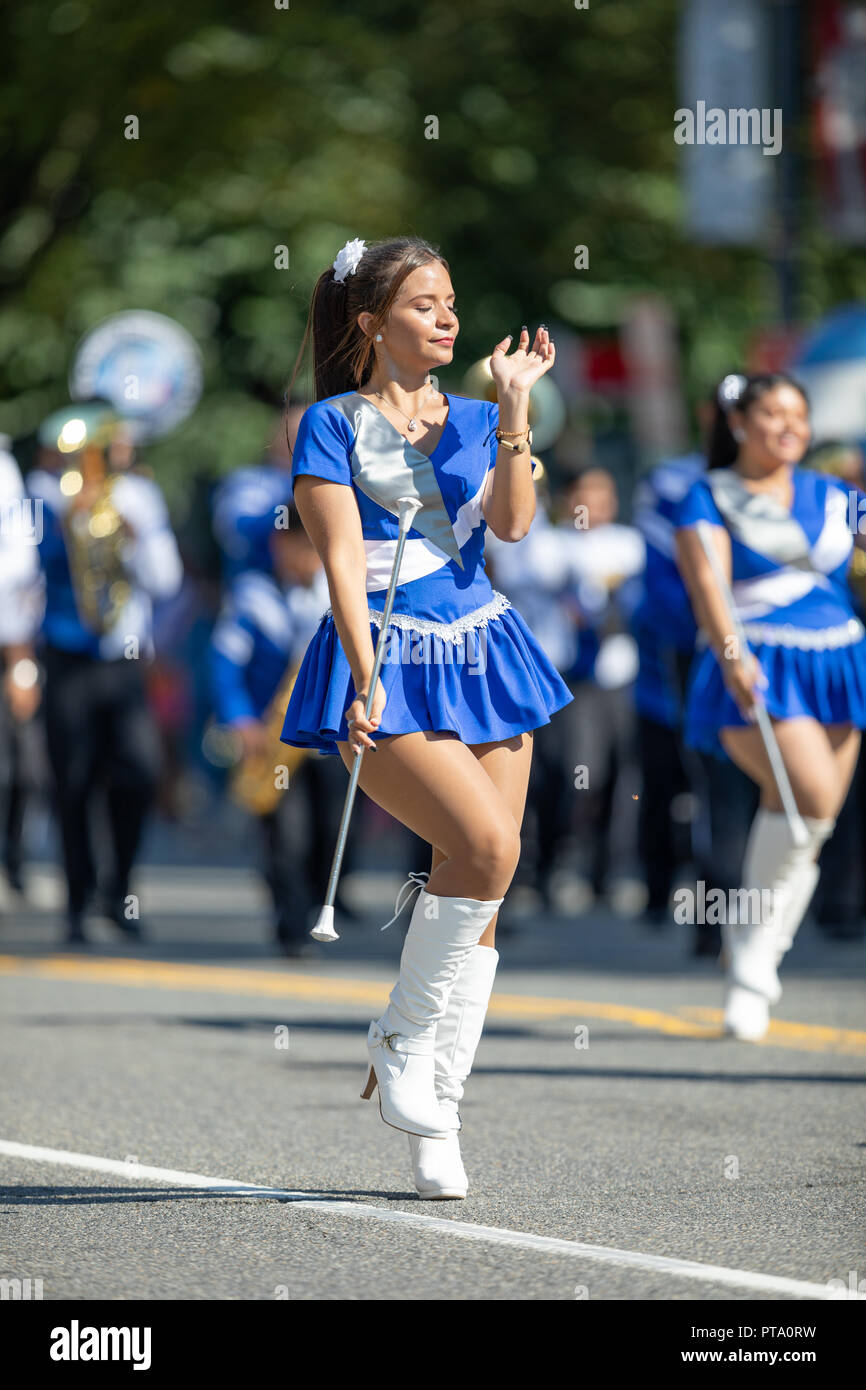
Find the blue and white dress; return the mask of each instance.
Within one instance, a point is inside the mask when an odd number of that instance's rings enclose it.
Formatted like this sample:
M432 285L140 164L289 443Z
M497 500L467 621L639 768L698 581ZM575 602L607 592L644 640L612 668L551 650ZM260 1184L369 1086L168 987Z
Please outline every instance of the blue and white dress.
M311 475L352 487L360 513L366 557L366 586L373 644L378 640L397 543L399 496L416 495L423 503L407 536L379 675L388 698L375 739L415 731L450 731L466 744L501 741L548 723L551 715L571 701L572 694L522 618L505 595L493 589L483 565L484 531L482 500L496 461L498 407L485 401L448 395L449 411L440 439L431 457L416 449L373 403L355 391L315 402L302 416L295 447L292 477ZM356 693L351 670L328 608L305 653L290 700L281 737L288 744L338 755L337 741L349 738L345 714Z
M790 511L776 499L749 491L734 469L713 469L692 485L677 514L678 527L694 526L700 520L728 528L732 551L732 593L750 645L769 683L762 695L772 718L810 717L824 724L850 724L866 728L866 631L854 611L846 577L853 546L847 486L829 476L798 468L792 469L793 499ZM718 660L708 646L697 658L691 674L686 713L686 741L697 748L725 756L717 736L720 728L745 726L747 722L724 686Z

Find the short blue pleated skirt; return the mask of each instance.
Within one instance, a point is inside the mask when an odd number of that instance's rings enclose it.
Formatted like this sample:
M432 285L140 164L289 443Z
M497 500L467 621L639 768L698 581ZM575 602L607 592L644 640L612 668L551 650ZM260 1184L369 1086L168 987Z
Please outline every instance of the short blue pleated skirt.
M518 612L510 606L487 623L466 633L465 640L457 645L438 635L389 626L379 678L388 696L379 728L371 737L377 739L415 731L442 731L454 733L465 745L501 741L550 722L551 715L572 701L574 697ZM339 755L336 741L349 738L345 713L355 695L354 681L331 614L325 614L304 655L286 712L281 738L288 745L319 750L323 754ZM379 637L379 626L370 621L374 649Z
M811 717L823 724L849 724L866 729L866 636L848 645L822 650L807 650L782 644L750 642L750 646L768 681L763 697L770 716L777 719ZM718 737L718 730L727 727L747 727L748 723L725 688L718 661L710 648L698 656L690 674L686 706L685 737L687 745L722 758L728 757Z

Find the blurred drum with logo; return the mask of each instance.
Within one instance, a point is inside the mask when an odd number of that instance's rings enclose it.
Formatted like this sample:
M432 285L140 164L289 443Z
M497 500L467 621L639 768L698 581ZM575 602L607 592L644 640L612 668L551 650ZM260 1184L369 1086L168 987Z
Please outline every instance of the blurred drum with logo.
M76 401L97 397L109 401L128 424L134 442L139 443L167 434L192 413L201 395L203 376L201 354L192 336L171 318L151 311L137 310L114 314L88 332L77 347L70 375L70 394Z

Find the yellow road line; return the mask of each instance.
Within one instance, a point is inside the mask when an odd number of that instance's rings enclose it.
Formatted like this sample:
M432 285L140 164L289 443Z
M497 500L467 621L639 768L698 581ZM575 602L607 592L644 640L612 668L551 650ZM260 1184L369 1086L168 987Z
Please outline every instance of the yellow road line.
M65 981L303 1000L309 1002L354 1004L381 1010L392 987L394 979L365 981L285 971L111 958L85 959L75 956L23 957L0 955L0 976L26 976ZM620 1022L645 1030L675 1036L712 1039L721 1036L722 1012L712 1008L682 1007L677 1014L630 1005L542 996L495 993L490 1002L489 1016L510 1020L567 1018L576 1025L590 1020ZM763 1044L802 1050L866 1056L866 1032L773 1019Z
M801 1023L775 1019L771 1021L769 1033L764 1041L777 1045L799 1047L805 1039L811 1044L807 1050L828 1050L862 1055L866 1050L866 1031L836 1028L825 1025ZM723 1017L722 1011L695 1007L683 1007L680 1012L686 1017L709 1022L715 1020L721 1024Z

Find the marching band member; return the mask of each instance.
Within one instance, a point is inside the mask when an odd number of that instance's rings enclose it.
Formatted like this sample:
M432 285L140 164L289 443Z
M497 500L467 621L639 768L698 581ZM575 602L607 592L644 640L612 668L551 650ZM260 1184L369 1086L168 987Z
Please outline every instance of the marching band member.
M722 925L730 961L724 1026L739 1039L758 1040L767 1032L770 1007L782 996L777 970L806 912L819 876L816 860L845 799L858 756L861 729L866 726L866 631L854 612L846 578L853 547L847 491L836 479L797 466L810 440L809 404L801 386L785 373L728 377L721 385L707 474L688 491L678 516L678 559L698 617L709 643L693 674L686 712L687 738L693 745L731 757L760 787L760 804L750 832L743 871L743 888L771 891L772 911L757 920ZM810 840L805 850L795 846L753 710L758 698L765 703ZM740 652L732 636L732 620L694 526L707 521L752 652Z
M144 668L152 656L152 602L174 596L182 581L182 563L161 491L153 480L131 470L115 476L109 470L107 452L118 428L118 418L104 402L67 406L44 421L39 432L43 463L27 476L29 494L43 506L43 534L38 548L45 578L45 610L42 626L47 747L55 782L67 891L68 942L84 942L83 916L96 883L89 822L99 791L105 788L113 861L109 878L101 883L101 913L128 936L141 936L136 901L129 897L129 879L157 783L160 761L159 741L146 696ZM62 473L51 466L59 453L67 466Z
M450 363L459 326L448 264L435 248L415 237L349 242L315 284L309 324L313 344L316 400L301 420L293 462L294 501L327 571L331 604L305 654L287 710L283 740L341 756L348 769L364 748L358 783L367 795L431 845L431 872L412 874L409 893L420 889L405 940L398 979L383 1015L371 1022L367 1042L370 1067L364 1099L378 1087L381 1118L410 1135L417 1189L423 1197L463 1197L467 1187L457 1138L459 1101L481 1034L499 953L493 948L495 917L516 869L534 731L572 698L529 628L502 593L494 592L483 567L484 531L514 542L527 533L535 508L527 415L530 387L553 365L554 347L543 325L532 342L525 326L510 356L511 334L496 345L490 362L500 404L443 394L430 376ZM369 720L365 710L385 599L396 559L397 500L407 495L421 502L406 539L383 662Z
M621 632L621 595L626 609L636 596L634 584L644 565L644 544L635 529L616 523L617 501L613 479L605 470L590 465L566 478L555 490L550 517L541 498L527 537L515 544L488 539L496 581L515 603L574 697L555 724L537 729L530 792L539 822L540 856L539 888L549 900L549 880L562 841L576 828L579 843L589 842L589 871L597 897L604 893L614 793L624 763L632 756L633 716L630 689L634 671L634 640ZM534 789L536 770L544 770L544 782Z
M617 794L623 791L624 772L636 762L633 686L637 670L637 647L628 629L629 617L639 598L646 551L640 531L617 521L619 502L615 480L608 470L591 463L572 475L564 489L559 531L568 577L567 596L576 627L577 647L574 663L562 673L575 700L563 714L563 733L568 752L568 767L574 769L575 818L579 839L588 841L588 866L594 894L599 899L606 894L613 832L623 826L621 848L628 859L631 800L617 807Z
M634 522L645 539L647 556L643 598L632 617L632 627L639 650L639 670L635 690L642 772L640 807L640 845L649 893L645 917L652 927L661 928L673 921L668 904L678 862L690 857L697 861L698 876L710 887L729 891L739 884L747 831L757 805L757 787L735 764L687 746L683 736L685 696L697 638L697 625L676 560L676 517L685 494L706 469L706 452L665 460L640 480L634 495ZM679 852L673 814L673 800L687 791L693 795L698 810L691 822L691 845ZM721 947L720 928L716 923L694 922L693 954L717 958ZM715 413L715 392L711 399L699 402L699 421L707 446Z
M9 449L10 440L0 436L0 653L2 657L2 694L0 698L0 786L3 792L2 821L5 830L4 855L9 885L21 892L21 839L24 809L26 760L24 737L40 701L39 675L33 644L39 621L42 599L36 543L38 538L38 517L32 510L17 463Z
M491 532L485 534L485 563L493 585L512 601L561 676L572 669L577 659L578 635L568 591L570 577L562 531L557 524L557 492L550 494L545 473L536 488L537 509L527 535L516 543L501 540ZM533 734L534 751L527 793L527 809L534 813L536 829L536 857L533 871L535 888L547 909L553 907L553 876L573 819L574 782L570 759L563 751L562 721L571 710L569 705L558 720L539 727ZM508 906L507 899L496 920L500 937L508 922L502 920Z
M635 691L641 761L640 847L649 895L644 916L651 924L661 926L670 921L669 900L679 858L672 809L673 799L689 789L688 754L681 741L683 699L697 634L693 611L675 560L675 512L693 483L705 468L705 460L699 453L664 461L639 481L634 498L634 520L646 543L646 563L643 598L633 615L632 626L638 644L639 668Z
M296 403L274 429L265 457L260 463L232 470L215 488L212 503L212 530L222 552L224 576L228 584L241 573L253 570L271 574L273 562L268 548L273 525L262 526L262 519L272 523L275 508L283 504L291 492L289 442L294 440L304 407Z
M265 780L262 792L252 785L252 805L261 835L265 877L272 900L275 937L286 955L301 956L318 950L307 938L309 914L325 892L329 873L328 846L338 829L342 768L317 753L301 756L285 791L272 793L283 747L271 732L269 710L276 710L281 730L286 703L276 709L273 702L284 692L286 673L297 666L329 602L324 570L293 506L285 505L289 479L283 475L280 526L276 528L273 509L263 514L254 528L250 512L245 530L253 553L272 560L273 574L254 568L239 574L231 584L211 636L210 653L211 685L217 720L238 734L243 758L259 766L258 780Z

